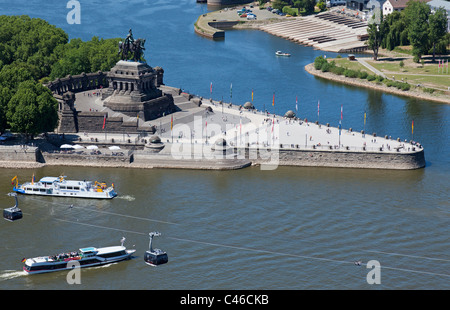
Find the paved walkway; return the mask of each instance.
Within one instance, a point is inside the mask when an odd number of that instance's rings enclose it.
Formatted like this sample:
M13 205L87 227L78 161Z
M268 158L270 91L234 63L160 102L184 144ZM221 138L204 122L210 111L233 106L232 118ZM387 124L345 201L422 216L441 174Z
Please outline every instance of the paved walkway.
M384 73L378 70L366 62L364 58L360 58L358 57L354 59L358 60L357 61L370 70L375 74L383 77L384 78L388 78Z
M324 124L316 124L310 121L287 119L282 116L267 115L257 110L247 110L238 106L225 103L221 105L219 101L203 98L200 107L194 102L200 98L194 97L190 101L186 95L174 95L175 104L180 108L177 112L158 119L146 122L140 121L140 125L154 125L158 127L157 135L161 137L162 142L169 144L162 153L166 153L171 149L170 145L182 143L186 144L212 144L223 137L231 146L242 146L280 148L280 144L284 148L364 151L387 152L412 151L412 145L403 141L397 141L395 136L393 139L367 135L347 129L340 130L335 127L329 127ZM77 109L104 111L100 96L78 93L77 98ZM89 133L87 137L80 134L83 139L95 137L100 141L114 138L118 142L125 142L129 139L136 141L140 137L136 134ZM167 92L176 91L176 88L165 86L163 91ZM173 118L173 129L169 128ZM365 63L364 59L359 59L361 63Z

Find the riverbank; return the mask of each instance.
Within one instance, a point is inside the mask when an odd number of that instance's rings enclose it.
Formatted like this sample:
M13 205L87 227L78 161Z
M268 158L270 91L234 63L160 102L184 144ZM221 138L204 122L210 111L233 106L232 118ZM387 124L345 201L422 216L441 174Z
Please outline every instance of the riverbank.
M292 17L280 16L264 9L262 10L255 6L250 10L257 16L255 20L249 20L245 17L240 17L237 12L242 6L237 7L226 8L201 15L194 24L194 29L197 34L212 39L223 39L225 36L225 29L258 29L262 26L283 21L295 19Z
M19 140L10 142L23 145L23 147L8 145L0 146L0 167L9 168L37 168L45 166L62 166L101 167L151 169L156 168L206 170L233 170L245 168L253 165L260 166L262 170L272 170L280 166L297 166L410 170L425 167L424 150L420 143L386 135L368 134L351 128L343 130L317 121L313 123L297 118L292 111L288 111L284 116L267 114L254 108L249 101L244 106L227 104L212 100L204 100L200 97L178 95L173 98L182 109L170 115L169 123L160 121L158 137L138 134L102 133L65 133L65 135L49 134L33 141L32 145L26 145ZM167 125L172 123L173 116L173 129L163 130ZM65 143L73 146L72 150L67 146L61 147ZM169 86L164 86L165 91L169 91ZM114 152L111 143L114 141Z
M368 88L378 90L387 93L389 93L401 96L413 97L419 99L438 102L450 104L450 96L445 91L442 95L425 93L421 90L415 89L411 89L407 91L400 90L393 87L389 87L384 84L380 82L370 81L362 79L346 77L342 75L337 75L333 73L329 72L323 72L320 70L315 70L313 62L304 67L307 72L317 77L349 85Z

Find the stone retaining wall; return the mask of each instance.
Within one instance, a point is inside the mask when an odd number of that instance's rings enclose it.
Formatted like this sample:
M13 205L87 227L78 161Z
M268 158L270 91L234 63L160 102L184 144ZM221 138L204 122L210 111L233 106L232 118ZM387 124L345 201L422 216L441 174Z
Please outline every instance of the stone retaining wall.
M415 152L398 152L400 153L388 152L348 151L334 150L310 150L288 149L281 149L276 154L277 150L260 150L249 148L235 149L235 151L256 164L272 164L282 166L303 166L326 167L361 168L386 169L411 170L425 167L425 159L423 149Z
M44 153L45 164L52 165L58 165L81 166L95 166L99 167L103 166L124 167L129 165L133 160L133 155L118 156L104 155L85 155L73 154L51 153Z
M4 161L6 162L10 161L21 162L42 162L42 155L38 147L28 147L16 146L0 146L0 161Z

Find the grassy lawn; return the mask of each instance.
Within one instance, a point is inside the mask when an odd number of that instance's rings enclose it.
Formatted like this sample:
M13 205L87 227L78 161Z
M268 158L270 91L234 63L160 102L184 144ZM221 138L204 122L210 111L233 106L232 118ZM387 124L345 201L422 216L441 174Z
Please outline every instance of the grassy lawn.
M393 59L377 61L369 61L367 62L390 78L394 77L397 80L404 80L411 84L422 84L428 87L446 90L450 87L450 69L448 75L446 66L444 70L440 69L438 74L438 63L432 63L430 56L424 59L424 65L418 64L413 62L412 59L407 58L403 59L404 67L400 67L400 63L401 59Z
M359 63L360 62L355 61L351 61L346 58L335 58L333 59L328 59L329 61L330 62L334 60L337 66L338 66L354 70L358 70L367 72L369 74L374 74L364 66Z

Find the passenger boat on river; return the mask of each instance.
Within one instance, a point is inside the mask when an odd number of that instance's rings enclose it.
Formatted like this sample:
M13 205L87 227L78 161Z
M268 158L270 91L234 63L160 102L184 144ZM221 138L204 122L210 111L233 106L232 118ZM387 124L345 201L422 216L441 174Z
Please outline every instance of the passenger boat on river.
M127 250L123 244L126 238L122 238L121 246L114 246L98 248L92 247L80 248L79 251L69 252L59 254L50 256L46 256L24 259L21 261L24 262L23 271L27 274L35 274L72 269L78 263L80 267L90 267L108 264L125 260L130 258L131 256L136 250ZM71 264L69 263L72 261L76 261Z
M33 176L31 182L27 182L20 185L16 176L11 180L13 185L15 181L15 185L12 191L22 194L34 195L53 196L65 197L84 198L111 199L117 196L114 188L114 184L107 186L106 183L89 181L65 180L66 176L52 177L43 177L36 183Z

